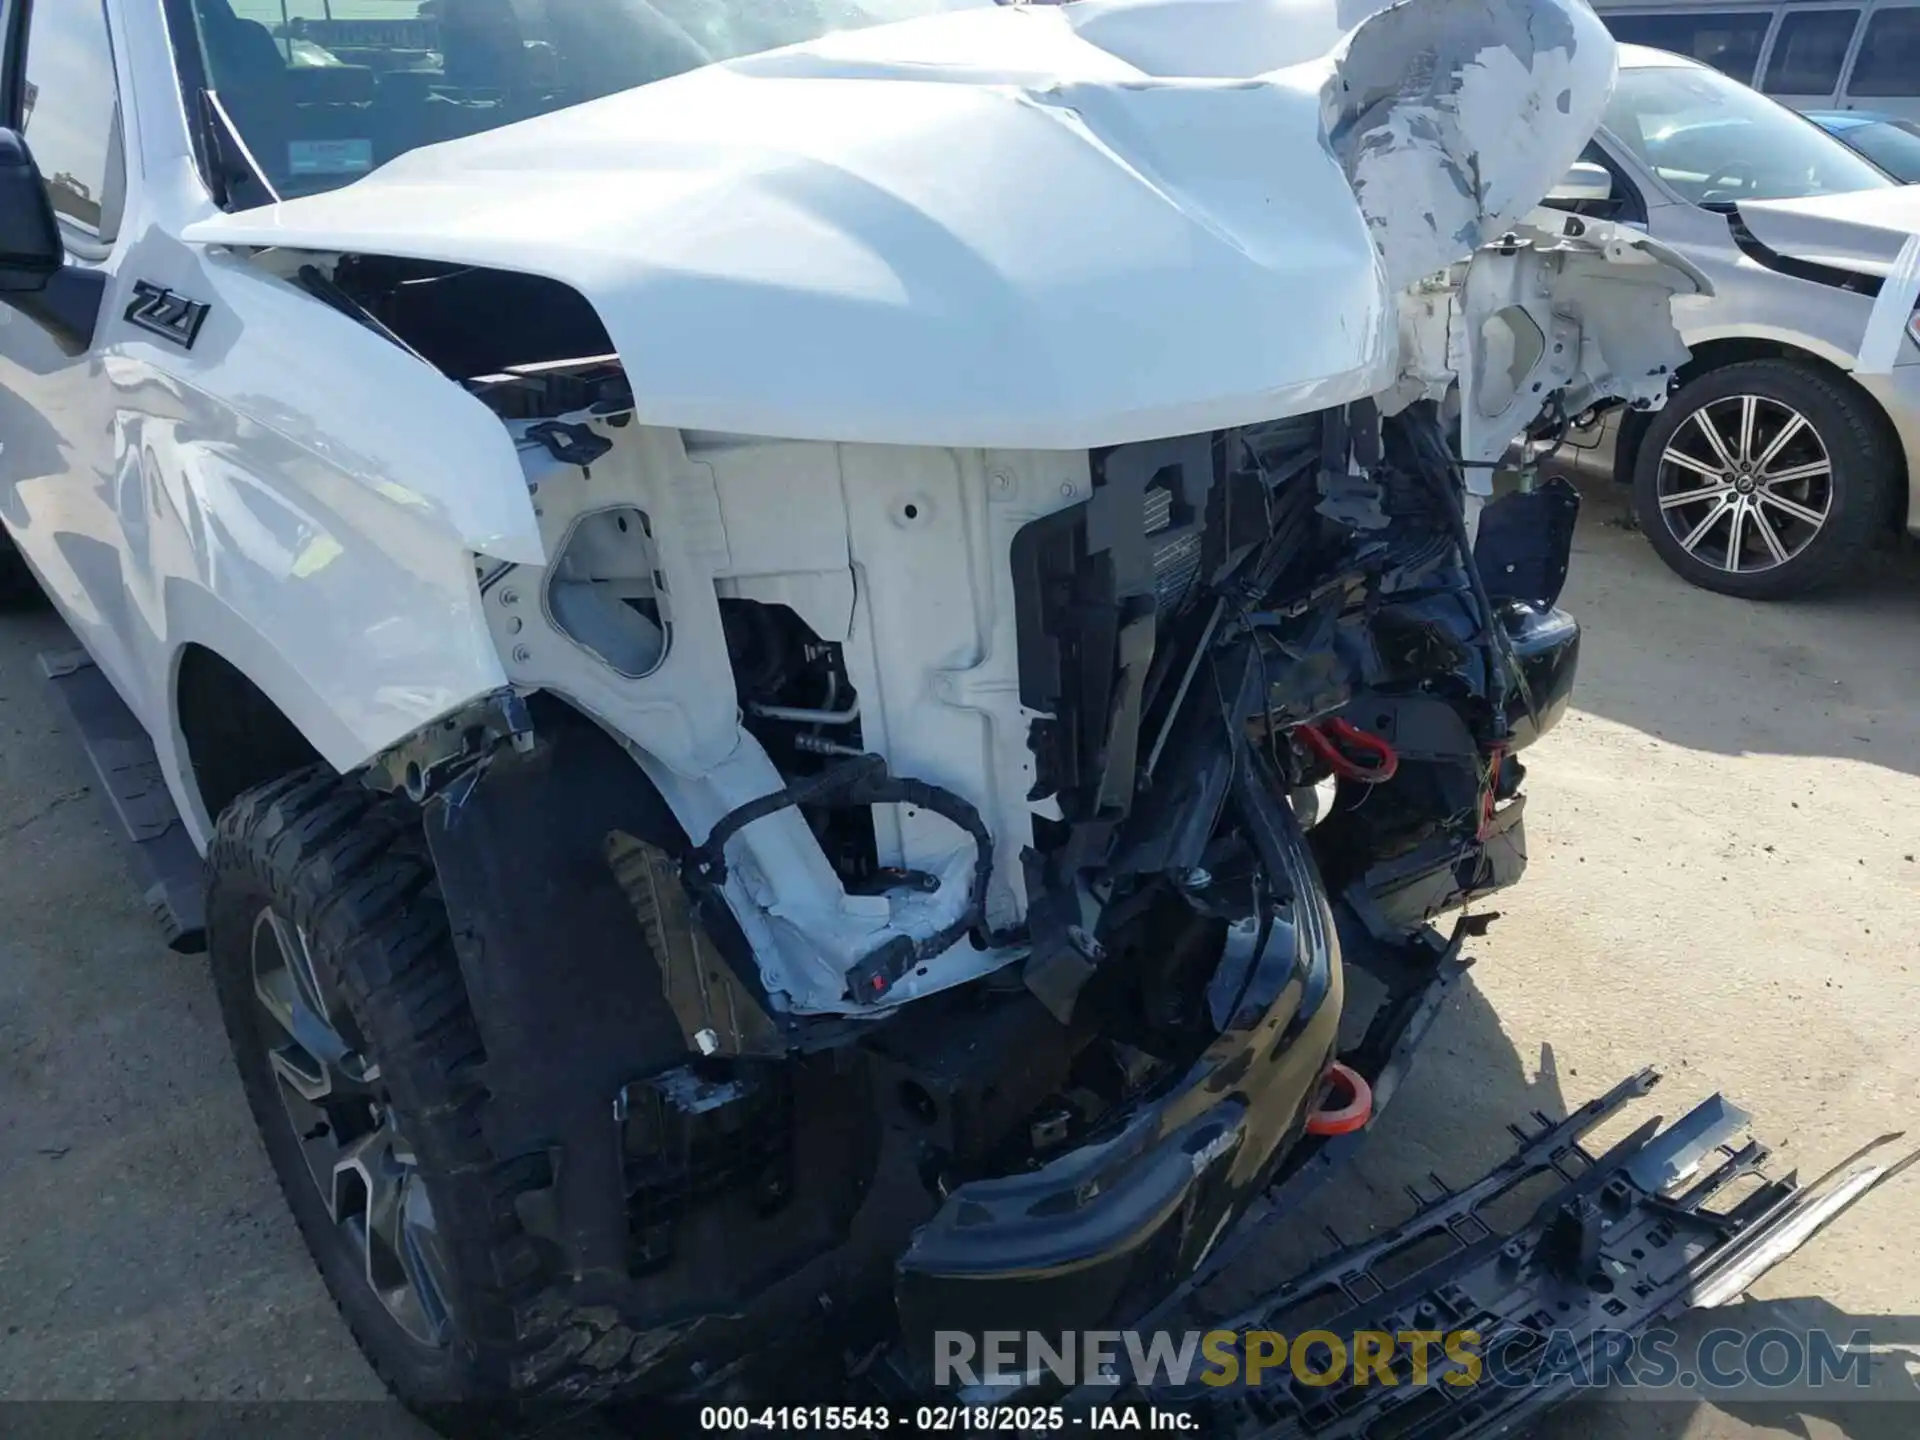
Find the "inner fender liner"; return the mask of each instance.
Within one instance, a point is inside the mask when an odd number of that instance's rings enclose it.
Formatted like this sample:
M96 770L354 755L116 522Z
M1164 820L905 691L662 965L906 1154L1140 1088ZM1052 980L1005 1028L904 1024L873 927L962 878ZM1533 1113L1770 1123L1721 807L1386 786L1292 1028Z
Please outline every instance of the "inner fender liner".
M610 1107L626 1082L685 1061L687 1048L633 907L605 858L606 836L619 829L679 854L687 840L664 801L618 744L569 706L535 697L538 745L527 755L500 748L471 784L454 785L424 808L424 820L466 987L487 1056L484 1077L490 1096L483 1122L491 1150L504 1160L537 1152L554 1160L553 1233L575 1274L626 1274L625 1188ZM744 941L715 926L716 944Z

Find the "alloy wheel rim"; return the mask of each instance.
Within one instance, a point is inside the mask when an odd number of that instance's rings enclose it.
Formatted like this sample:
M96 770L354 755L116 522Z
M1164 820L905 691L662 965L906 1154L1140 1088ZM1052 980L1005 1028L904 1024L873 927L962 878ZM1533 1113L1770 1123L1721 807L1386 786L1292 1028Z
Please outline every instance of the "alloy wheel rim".
M280 1099L311 1179L329 1216L360 1260L363 1279L395 1322L416 1342L437 1348L447 1344L452 1331L443 1243L415 1155L390 1105L377 1065L365 1056L344 1010L321 984L306 932L269 906L256 917L249 949L257 1015Z
M1799 556L1827 525L1833 504L1832 461L1818 431L1800 411L1772 397L1744 394L1713 400L1693 411L1676 429L1661 454L1656 487L1662 522L1688 557L1726 574L1746 575L1773 569Z

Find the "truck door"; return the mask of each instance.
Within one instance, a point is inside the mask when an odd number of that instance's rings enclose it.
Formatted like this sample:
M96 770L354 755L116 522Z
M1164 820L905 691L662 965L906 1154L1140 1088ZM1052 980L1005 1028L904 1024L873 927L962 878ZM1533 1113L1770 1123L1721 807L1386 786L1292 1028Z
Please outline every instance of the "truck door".
M127 525L145 525L141 487L121 484L114 368L98 343L55 331L8 305L0 305L0 515L67 620L130 705L146 719L137 632L145 625L130 600L123 568ZM126 306L119 261L129 171L108 21L102 0L0 0L5 12L4 124L23 134L46 186L65 242L67 266L95 270L106 279L92 331L97 337Z
M1797 109L1829 108L1836 100L1844 64L1852 48L1861 14L1860 6L1800 5L1786 7L1776 28L1759 86L1766 94Z

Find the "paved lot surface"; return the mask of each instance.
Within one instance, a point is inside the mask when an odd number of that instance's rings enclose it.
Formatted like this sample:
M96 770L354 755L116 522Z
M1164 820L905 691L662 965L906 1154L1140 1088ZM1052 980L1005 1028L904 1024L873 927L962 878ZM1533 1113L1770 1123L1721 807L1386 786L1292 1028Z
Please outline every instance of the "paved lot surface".
M1669 1116L1718 1087L1749 1106L1785 1161L1815 1174L1869 1135L1914 1124L1920 1106L1920 561L1890 555L1844 595L1762 608L1689 590L1667 573L1593 485L1567 602L1588 627L1575 715L1529 756L1533 869L1477 952L1481 960L1356 1171L1325 1199L1349 1230L1402 1209L1400 1185L1429 1171L1464 1180L1506 1152L1505 1122L1536 1109L1556 1116L1648 1061L1667 1068L1659 1106ZM57 728L32 660L58 633L45 616L0 619L0 1400L240 1401L220 1411L180 1404L96 1411L98 1433L281 1433L286 1427L398 1437L424 1433L392 1407L279 1407L292 1400L378 1401L382 1393L337 1320L290 1223L249 1125L201 962L162 951L125 871L76 748ZM1920 1343L1920 1179L1870 1199L1729 1314L1741 1324L1870 1325L1879 1341ZM1732 1406L1616 1404L1567 1410L1548 1423L1551 1436L1910 1436L1920 1432L1920 1404L1811 1402L1791 1415ZM1876 1394L1918 1396L1897 1357L1877 1369ZM0 1430L27 1434L60 1420L27 1409L0 1412Z

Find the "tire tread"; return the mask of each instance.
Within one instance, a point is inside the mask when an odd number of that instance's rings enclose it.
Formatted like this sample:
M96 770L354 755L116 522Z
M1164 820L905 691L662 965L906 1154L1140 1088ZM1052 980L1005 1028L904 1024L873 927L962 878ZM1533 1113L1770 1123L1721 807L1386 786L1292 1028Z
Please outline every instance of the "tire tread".
M281 777L240 796L219 818L208 853L209 941L229 1033L238 1048L252 995L245 941L214 897L238 879L283 901L310 937L317 964L327 966L385 1079L430 1184L442 1232L455 1252L454 1302L465 1383L458 1400L479 1400L494 1413L486 1428L518 1428L532 1412L583 1407L618 1395L639 1373L629 1359L636 1336L603 1309L585 1313L567 1301L562 1278L519 1222L516 1198L549 1182L543 1164L494 1156L484 1134L486 1052L467 997L446 913L415 811L405 800L376 794L320 765ZM431 1423L471 1432L475 1417L467 1410L454 1419L443 1396L417 1393L374 1336L335 1295L335 1304L378 1375L397 1397ZM260 1127L286 1123L249 1084L249 1099ZM294 1187L311 1183L274 1166L291 1205ZM301 1227L317 1267L320 1256Z

